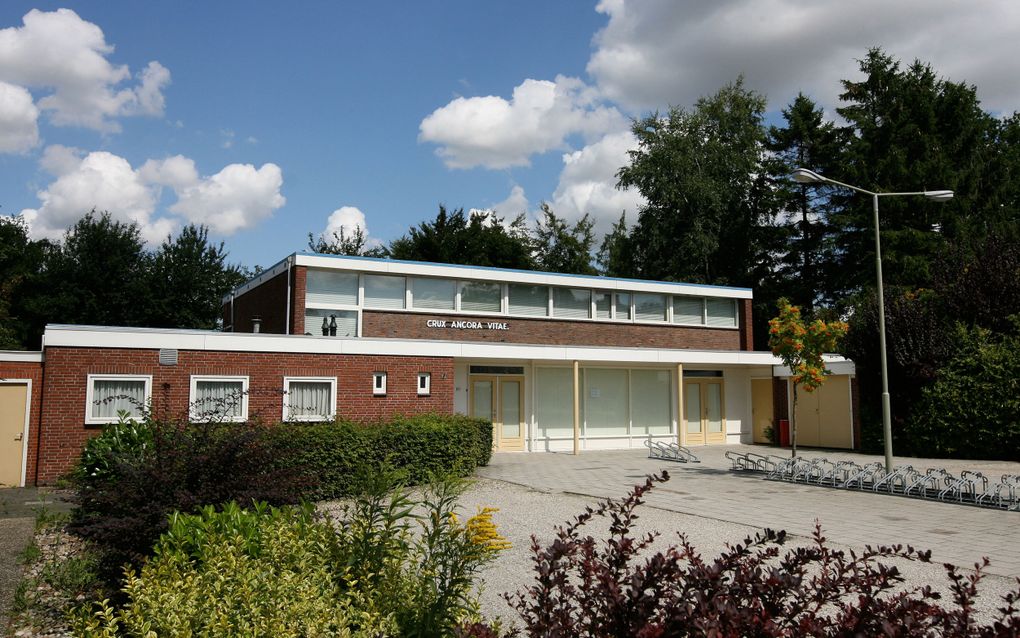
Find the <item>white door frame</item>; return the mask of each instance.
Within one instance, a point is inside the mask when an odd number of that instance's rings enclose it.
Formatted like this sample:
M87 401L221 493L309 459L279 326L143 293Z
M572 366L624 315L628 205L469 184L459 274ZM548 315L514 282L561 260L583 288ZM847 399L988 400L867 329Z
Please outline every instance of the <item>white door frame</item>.
M24 487L26 483L27 461L29 438L29 430L32 399L32 379L4 379L0 380L0 385L25 385L27 391L24 423L22 439L22 461L20 487Z

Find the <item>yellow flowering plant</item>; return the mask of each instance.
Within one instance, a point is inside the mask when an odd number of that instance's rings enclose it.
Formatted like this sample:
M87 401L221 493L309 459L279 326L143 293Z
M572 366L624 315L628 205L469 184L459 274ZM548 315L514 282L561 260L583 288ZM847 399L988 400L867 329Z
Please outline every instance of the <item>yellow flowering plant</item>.
M797 393L799 386L808 392L812 392L821 386L831 371L826 368L823 355L827 352L834 352L847 333L848 325L840 321L827 322L819 319L807 322L802 318L800 308L791 304L787 298L780 298L777 303L779 315L769 321L769 345L774 355L780 358L791 372L793 387L793 407L791 415L791 434L792 454L796 457L796 419Z

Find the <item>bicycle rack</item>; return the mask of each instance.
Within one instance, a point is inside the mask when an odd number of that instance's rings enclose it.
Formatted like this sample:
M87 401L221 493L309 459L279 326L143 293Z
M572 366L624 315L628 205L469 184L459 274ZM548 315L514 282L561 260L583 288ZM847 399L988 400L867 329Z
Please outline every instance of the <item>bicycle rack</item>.
M701 462L699 458L687 448L672 442L666 443L656 442L649 439L644 441L644 445L649 449L649 454L648 458L686 463L687 462L696 463Z
M870 488L879 480L884 477L885 473L884 465L880 462L873 462L860 467L859 471L850 476L840 487L847 489L854 489L863 490L866 488Z
M895 494L901 494L905 492L908 485L912 483L919 474L911 465L904 465L895 467L892 472L887 474L872 485L872 491L883 491Z
M900 465L887 473L883 463L877 461L862 465L850 460L832 461L822 457L814 458L796 457L786 458L749 452L744 453L729 451L724 454L731 463L733 471L759 473L767 480L774 480L877 493L963 504L1020 512L1020 474L1003 474L998 482L993 484L980 472L965 470L957 476L942 468L931 468L922 473L911 465Z

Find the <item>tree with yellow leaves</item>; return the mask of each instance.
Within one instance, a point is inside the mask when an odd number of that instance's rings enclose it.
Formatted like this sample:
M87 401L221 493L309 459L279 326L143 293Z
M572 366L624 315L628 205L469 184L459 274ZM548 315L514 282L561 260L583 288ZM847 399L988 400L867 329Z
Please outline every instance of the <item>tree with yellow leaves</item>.
M792 456L796 456L796 411L798 386L808 392L812 392L821 386L831 371L826 368L823 357L825 352L834 352L847 332L848 324L838 321L826 322L818 318L807 324L802 317L799 307L791 305L788 299L782 298L777 301L779 315L769 321L769 345L774 355L780 358L790 371L793 385L793 404L791 412L791 434Z

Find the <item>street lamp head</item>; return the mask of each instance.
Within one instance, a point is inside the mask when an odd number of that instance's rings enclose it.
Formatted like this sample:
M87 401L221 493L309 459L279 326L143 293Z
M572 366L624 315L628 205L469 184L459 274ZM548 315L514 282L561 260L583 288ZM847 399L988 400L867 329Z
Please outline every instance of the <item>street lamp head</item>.
M943 202L953 199L955 193L951 190L937 190L933 191L925 191L924 196L932 201Z
M821 183L827 181L824 177L815 172L805 168L796 168L791 174L791 178L798 183L804 184Z

